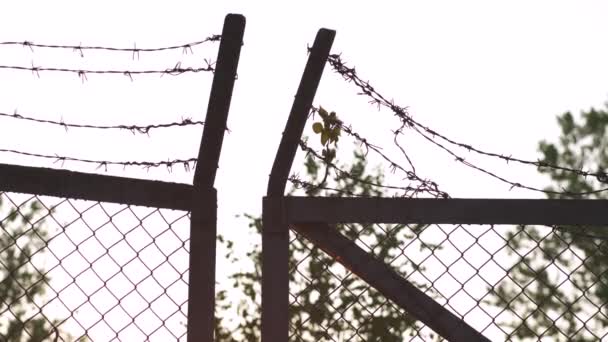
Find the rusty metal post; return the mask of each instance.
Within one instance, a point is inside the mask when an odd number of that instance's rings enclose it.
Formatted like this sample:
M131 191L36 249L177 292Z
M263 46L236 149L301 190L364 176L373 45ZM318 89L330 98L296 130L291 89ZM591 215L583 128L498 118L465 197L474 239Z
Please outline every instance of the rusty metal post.
M217 214L217 198L216 191L213 187L219 160L237 69L244 34L245 20L243 15L229 14L225 19L209 101L205 123L193 182L194 186L191 218L188 303L187 342L210 342L214 341L215 281Z
M289 243L289 230L281 207L273 206L274 201L264 201L263 213L262 252L262 342L287 342L289 331L289 277L288 273ZM273 165L269 181L267 195L271 198L283 198L287 180L307 118L327 60L335 35L335 31L322 29L318 32L307 62Z

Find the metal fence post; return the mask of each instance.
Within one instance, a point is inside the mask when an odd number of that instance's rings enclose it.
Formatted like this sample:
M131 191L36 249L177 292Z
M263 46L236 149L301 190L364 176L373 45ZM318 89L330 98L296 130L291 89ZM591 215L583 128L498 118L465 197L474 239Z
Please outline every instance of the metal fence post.
M292 107L272 169L269 181L267 195L263 207L262 256L262 342L279 342L288 340L289 330L289 277L288 273L289 243L289 229L285 220L282 206L276 206L284 195L286 183L301 136L332 45L336 31L321 29L317 34L296 95Z
M217 201L216 191L213 187L219 160L237 69L243 39L245 24L245 16L230 13L225 18L214 77L209 100L206 119L193 182L194 186L194 195L192 199L192 211L190 237L190 245L189 278L187 338L188 342L212 342L214 338L215 284Z

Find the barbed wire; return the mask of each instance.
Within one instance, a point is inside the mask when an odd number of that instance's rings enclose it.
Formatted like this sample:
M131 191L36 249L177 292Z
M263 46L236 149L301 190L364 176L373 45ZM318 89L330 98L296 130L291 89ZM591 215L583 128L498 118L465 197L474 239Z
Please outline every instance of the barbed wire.
M81 78L83 82L87 80L87 74L102 74L123 75L129 77L133 82L133 75L145 75L156 74L161 76L166 75L176 76L186 73L213 72L215 69L213 63L205 59L206 66L200 67L182 67L179 61L174 67L163 70L100 70L78 69L65 68L47 67L38 67L33 65L30 67L20 66L0 65L0 69L27 71L31 71L33 75L40 77L40 72L48 71L49 72L54 72L75 73Z
M407 171L407 179L419 183L418 187L408 186L387 185L359 178L354 176L349 172L344 170L332 162L323 157L319 152L308 146L306 142L300 139L300 147L306 154L311 156L325 164L327 168L335 170L338 175L348 178L356 182L369 185L378 188L382 188L386 189L404 191L403 197L414 197L420 194L425 193L429 194L436 198L449 198L449 194L443 191L441 191L436 183L432 181L423 179L419 177L414 173L410 171ZM322 181L320 186L325 186ZM292 176L296 180L296 176Z
M209 42L216 42L221 40L221 35L211 35L205 39L183 44L149 48L138 48L134 42L134 48L123 48L107 46L91 46L79 44L80 45L69 45L36 43L31 41L8 41L0 42L0 46L22 46L28 48L33 52L35 48L60 49L69 49L79 53L81 57L84 57L84 50L99 50L115 52L129 52L133 54L133 58L134 60L136 55L139 59L139 52L157 52L171 50L182 49L183 54L193 53L192 48L193 47Z
M62 166L67 161L68 161L92 164L96 164L98 169L103 167L106 172L109 166L123 166L123 168L130 166L138 166L147 169L164 166L171 172L174 165L182 165L188 173L196 164L198 158L178 159L163 161L116 161L98 160L84 159L67 156L41 154L10 149L4 149L0 148L0 152L32 157L48 159L53 159L55 163L61 162Z
M330 187L322 184L314 184L310 182L302 180L296 173L288 177L288 181L293 185L295 189L302 189L307 192L319 190L325 190L347 195L350 196L359 196L364 197L361 195L359 195L351 191L340 189L334 187Z
M62 120L60 121L41 119L36 118L19 114L16 111L12 114L4 113L0 112L0 117L4 117L21 120L29 121L46 124L49 124L63 127L66 131L70 128L86 128L93 129L112 130L110 129L127 130L134 134L139 133L148 135L150 130L160 128L180 127L198 125L204 125L204 121L194 121L190 118L184 118L179 122L142 125L127 125L123 124L117 125L97 125L85 124L67 123Z
M457 161L464 162L464 158L457 155L446 147L437 142L434 138L439 138L451 144L485 156L499 158L507 162L515 162L540 168L549 168L573 173L584 177L593 176L601 183L608 183L608 174L604 172L595 172L547 163L540 160L533 161L482 150L471 145L458 142L415 120L409 113L407 107L398 106L394 102L378 92L368 81L364 81L358 75L354 67L347 67L340 54L333 54L327 59L335 72L341 75L343 79L350 83L354 83L359 90L358 95L363 95L370 99L370 103L379 107L384 107L389 109L401 120L403 124L401 128L395 131L396 135L401 134L404 128L415 128L415 131L434 144L455 157ZM466 165L500 180L514 187L524 188L530 190L553 194L561 194L571 196L587 195L607 191L608 189L586 192L571 192L565 191L561 192L545 190L527 186L515 182L509 181L489 171L483 169L467 162ZM429 133L432 137L421 133L423 132Z
M352 191L329 186L322 184L315 184L308 181L303 180L298 174L293 174L288 177L288 181L294 186L294 189L301 189L307 192L313 192L319 190L324 190L340 194L341 195L346 195L352 197L356 197L369 198L369 195L360 194ZM415 188L410 188L411 191L415 190ZM397 195L392 197L398 197Z
M608 191L608 188L605 188L597 190L582 192L572 192L562 188L562 191L558 191L543 189L531 186L529 186L509 180L493 172L480 167L465 160L465 159L425 134L416 127L413 129L418 132L423 137L430 142L454 157L456 161L461 163L468 167L475 169L511 186L511 189L516 188L520 188L532 191L555 195L564 195L574 197L596 194Z

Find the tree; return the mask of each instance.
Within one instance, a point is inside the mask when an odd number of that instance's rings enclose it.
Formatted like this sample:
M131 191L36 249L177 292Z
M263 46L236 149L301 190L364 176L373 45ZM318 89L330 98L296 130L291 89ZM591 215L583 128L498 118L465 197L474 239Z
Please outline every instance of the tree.
M59 341L60 334L65 337L56 327L57 321L50 322L45 317L41 316L34 301L45 294L45 287L49 279L43 270L34 268L31 263L32 256L40 252L45 248L48 235L44 222L43 208L40 202L34 200L19 208L13 208L5 215L6 211L2 210L2 196L0 196L0 214L4 218L0 218L0 340L4 342L39 342L47 340Z
M417 335L421 325L374 289L342 267L334 260L303 238L292 232L290 238L290 333L292 341L307 341L328 340L345 341L355 336L359 339L374 341L401 341L407 336ZM304 189L306 194L312 196L340 196L345 193L360 196L380 196L384 194L383 190L370 184L382 184L384 178L381 170L369 171L365 156L361 151L355 151L352 164L340 166L349 174L331 172L323 164L334 161L336 154L335 150L340 134L335 113L328 113L321 108L319 112L322 122L313 123L312 129L320 138L323 148L322 155L325 160L318 160L309 155L305 160L306 182L320 185ZM216 328L217 341L260 341L261 311L260 286L261 282L261 250L260 241L256 241L246 255L246 260L254 260L251 269L231 275L234 289L220 291L217 300L219 309ZM405 258L397 258L404 252L398 247L408 240L422 249L421 242L416 238L423 226L386 225L381 228L375 225L348 224L337 227L342 233L406 276L423 267ZM235 303L228 299L233 297L234 291L240 292L242 299L237 305L237 315L239 319L234 329L227 329L225 322L225 310ZM242 263L232 242L220 237L220 241L228 249L227 260ZM261 216L247 215L249 226L258 236L262 229ZM325 190L326 187L339 190L338 192ZM431 335L423 338L430 340L436 337ZM291 194L299 190L292 188ZM424 290L424 285L416 285Z
M608 311L605 306L608 302L608 235L605 227L582 227L578 226L540 227L520 226L509 234L508 238L511 254L520 259L509 272L514 281L506 280L497 287L492 303L502 308L507 308L518 315L503 325L511 329L511 336L520 340L551 337L559 341L596 341L603 337L608 327ZM595 192L608 186L604 171L608 166L608 111L591 109L582 113L580 120L575 120L571 113L565 113L556 118L562 131L557 143L542 141L538 145L542 156L541 162L577 170L598 170L595 177L589 176L585 177L571 171L548 167L539 168L540 172L549 176L553 184L547 188L549 198L567 198L566 193L594 192L585 197L595 199L608 199L608 192Z

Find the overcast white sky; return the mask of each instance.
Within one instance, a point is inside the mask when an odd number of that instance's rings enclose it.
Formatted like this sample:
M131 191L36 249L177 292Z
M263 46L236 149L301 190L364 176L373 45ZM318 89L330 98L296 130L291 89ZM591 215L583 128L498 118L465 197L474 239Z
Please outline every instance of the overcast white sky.
M264 194L269 170L306 60L305 45L311 43L318 28L325 27L338 30L333 52L343 52L345 60L358 67L359 73L400 105L408 106L414 118L461 141L472 143L493 151L536 159L537 140L556 137L555 114L602 106L608 95L608 48L602 41L608 25L604 19L608 5L600 1L518 1L506 3L479 1L377 2L373 4L308 2L304 4L182 1L104 2L100 4L64 1L52 2L19 1L5 7L0 40L25 40L44 43L149 47L194 41L220 31L226 12L243 13L247 18L245 40L228 125L232 132L226 136L217 183L223 220L244 210L256 211ZM0 111L68 121L98 124L178 121L183 117L204 120L211 74L206 73L176 77L138 76L133 83L125 76L89 75L84 84L76 75L42 72L39 79L29 72L2 70ZM116 133L72 129L66 134L62 129L2 118L2 148L17 148L25 151L114 160L161 160L196 156L201 128L153 131L149 137L132 137L128 132ZM165 69L182 60L184 66L201 66L204 58L216 59L217 44L196 48L194 56L184 56L180 50L157 54L143 54L134 62L130 53L87 52L83 59L76 52L2 46L2 64L105 69ZM371 139L388 135L389 126L375 130L377 117L390 117L390 113L379 114L354 95L356 90L342 81L327 68L315 103L336 111L345 121L359 124L359 131ZM421 168L457 197L512 196L507 187L492 180L478 186L487 178L467 169L457 174L448 158L440 161L430 157L417 160ZM189 183L191 175L163 170L147 173L135 168L111 168L108 173ZM45 160L19 158L3 153L0 160L12 163L59 167ZM95 166L66 162L63 167L95 173ZM425 147L409 146L410 154ZM540 196L519 191L516 196Z
M414 118L458 140L499 152L536 160L538 140L558 137L555 115L603 106L608 97L608 46L606 42L608 3L604 1L405 1L345 2L159 1L21 1L4 3L0 25L0 41L30 41L38 43L100 45L143 48L186 43L220 32L226 13L242 13L248 20L228 125L217 178L220 232L246 230L243 220L234 218L238 213L259 213L272 162L306 61L306 47L321 26L338 31L332 52L339 53L381 92L409 109ZM178 122L183 116L204 121L212 75L208 73L174 76L136 76L133 83L125 76L89 75L84 84L75 74L40 72L40 79L25 71L0 70L0 112L11 113L17 108L20 114L69 122L100 124ZM202 128L180 128L152 131L149 138L128 133L64 129L0 117L0 148L104 160L161 160L196 157ZM203 58L216 59L218 43L195 48L194 55L185 56L179 50L160 53L141 53L139 60L132 60L131 53L86 52L83 59L75 52L0 46L0 65L7 65L109 69L167 69L180 60L184 66L204 66ZM454 197L543 197L539 194L514 190L503 184L452 162L448 156L418 141L407 148L414 157L421 175L435 180ZM371 140L391 139L388 112L378 112L355 95L356 90L339 79L327 66L315 103L338 112L339 116ZM108 174L191 183L192 174L175 169L173 174L162 168L148 172L135 168L109 168ZM547 184L530 169L505 169L503 163L486 162L486 166L514 180L539 187ZM0 153L0 162L49 167L62 167L49 161ZM92 165L65 162L64 168L87 172L103 172Z

